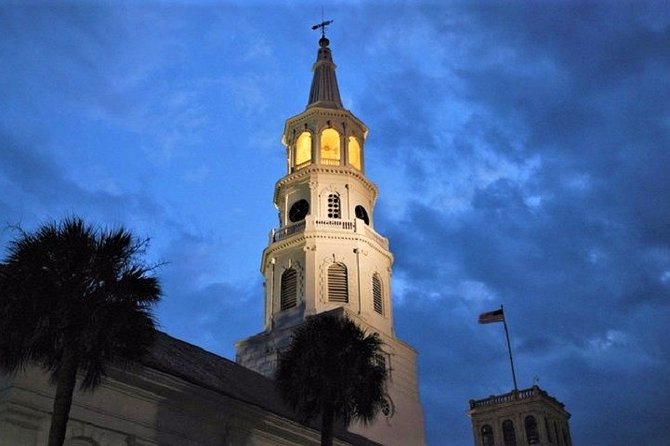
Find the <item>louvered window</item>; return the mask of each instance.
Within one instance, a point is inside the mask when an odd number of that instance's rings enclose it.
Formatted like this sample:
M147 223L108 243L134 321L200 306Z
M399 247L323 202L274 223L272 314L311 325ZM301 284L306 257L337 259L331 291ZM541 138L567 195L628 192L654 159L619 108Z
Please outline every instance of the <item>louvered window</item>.
M332 302L339 302L348 303L348 290L347 269L343 264L335 263L328 268L328 300Z
M504 446L517 446L515 430L513 421L508 419L502 423L503 435Z
M328 197L328 218L332 218L339 219L341 218L341 212L340 199L339 195L335 194L330 194Z
M280 305L282 311L296 306L297 298L297 274L296 269L290 268L283 273L281 278Z
M383 305L382 290L381 281L378 275L374 274L372 278L372 282L373 300L374 311L380 314L383 314Z
M537 427L537 423L535 417L530 415L525 418L524 422L527 441L527 444L531 445L540 443L539 438Z
M482 446L495 446L492 426L488 425L484 425L481 429L481 434Z
M386 371L386 359L384 355L382 354L376 354L374 357L374 364L379 367L384 368Z
M545 429L549 443L553 443L552 433L550 427L549 428L549 423L546 417L544 417Z

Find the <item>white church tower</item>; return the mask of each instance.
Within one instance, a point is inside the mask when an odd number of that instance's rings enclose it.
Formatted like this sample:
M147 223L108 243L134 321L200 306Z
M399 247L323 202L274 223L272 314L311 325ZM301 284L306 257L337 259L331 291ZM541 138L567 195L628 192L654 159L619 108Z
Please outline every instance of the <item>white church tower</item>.
M272 377L279 352L288 346L293 329L308 316L328 311L343 312L368 332L378 332L385 344L385 362L389 371L388 402L383 415L371 427L353 426L349 429L381 444L410 446L424 444L423 415L419 399L415 349L394 337L391 289L391 271L393 260L388 241L374 230L374 205L377 198L377 188L365 175L365 141L368 131L364 123L342 106L328 39L322 33L306 110L286 121L282 139L287 155L287 174L276 183L273 202L279 211L280 226L270 232L269 244L262 254L261 270L265 280L265 306L264 331L237 343L237 363Z

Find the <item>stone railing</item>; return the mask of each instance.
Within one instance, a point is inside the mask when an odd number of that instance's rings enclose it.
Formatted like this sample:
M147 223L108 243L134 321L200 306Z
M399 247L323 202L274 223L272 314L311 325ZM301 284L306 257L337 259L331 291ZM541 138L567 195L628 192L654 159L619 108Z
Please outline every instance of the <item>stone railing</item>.
M373 230L367 225L363 223L362 222L359 226L363 227L363 232L366 236L375 240L382 246L388 249L389 244L387 239L381 236Z
M325 229L334 228L348 230L355 230L355 222L346 220L336 219L331 219L327 220L315 220L315 229Z
M270 233L270 243L282 240L302 231L317 230L338 230L358 233L373 240L386 249L389 247L388 240L377 233L360 219L352 220L332 219L316 220L312 220L308 217L307 219L288 226L273 229Z
M299 222L292 225L274 229L272 230L270 240L274 242L281 240L289 236L301 231L305 228L305 220Z
M470 400L470 408L473 409L477 407L482 407L491 406L531 398L537 396L543 396L554 400L554 398L549 396L547 393L536 386L530 388L499 395L493 395L487 398L479 400Z
M324 159L323 157L320 161L320 164L325 165L334 166L338 166L341 164L340 160L328 159Z

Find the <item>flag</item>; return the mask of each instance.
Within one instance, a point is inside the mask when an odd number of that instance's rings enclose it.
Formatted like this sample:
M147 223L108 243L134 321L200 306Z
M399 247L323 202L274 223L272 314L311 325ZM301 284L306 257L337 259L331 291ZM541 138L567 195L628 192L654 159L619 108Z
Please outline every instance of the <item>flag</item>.
M504 322L504 313L502 308L500 309L480 314L478 320L480 324L494 323L497 322Z

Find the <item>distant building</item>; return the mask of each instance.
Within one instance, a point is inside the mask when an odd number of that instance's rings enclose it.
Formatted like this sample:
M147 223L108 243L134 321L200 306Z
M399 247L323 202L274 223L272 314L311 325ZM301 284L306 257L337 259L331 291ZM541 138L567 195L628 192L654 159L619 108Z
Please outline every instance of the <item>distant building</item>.
M412 446L424 444L423 412L419 398L415 349L394 336L391 276L393 259L388 240L375 231L374 207L378 193L377 188L365 175L365 145L368 129L353 113L342 106L328 38L321 36L308 102L305 111L286 120L282 141L286 148L287 174L276 182L273 201L279 212L279 227L271 231L268 245L262 254L261 271L265 280L265 331L237 343L237 362L267 376L274 372L278 356L289 344L292 331L309 316L330 311L345 314L368 332L378 333L383 341L385 356L378 359L384 362L390 375L387 385L387 402L383 415L370 426L352 425L351 430L372 440L390 446Z
M493 396L479 400L471 400L469 414L472 421L475 446L523 446L527 445L550 446L572 446L569 424L570 415L565 409L564 404L549 395L537 386L526 389Z

